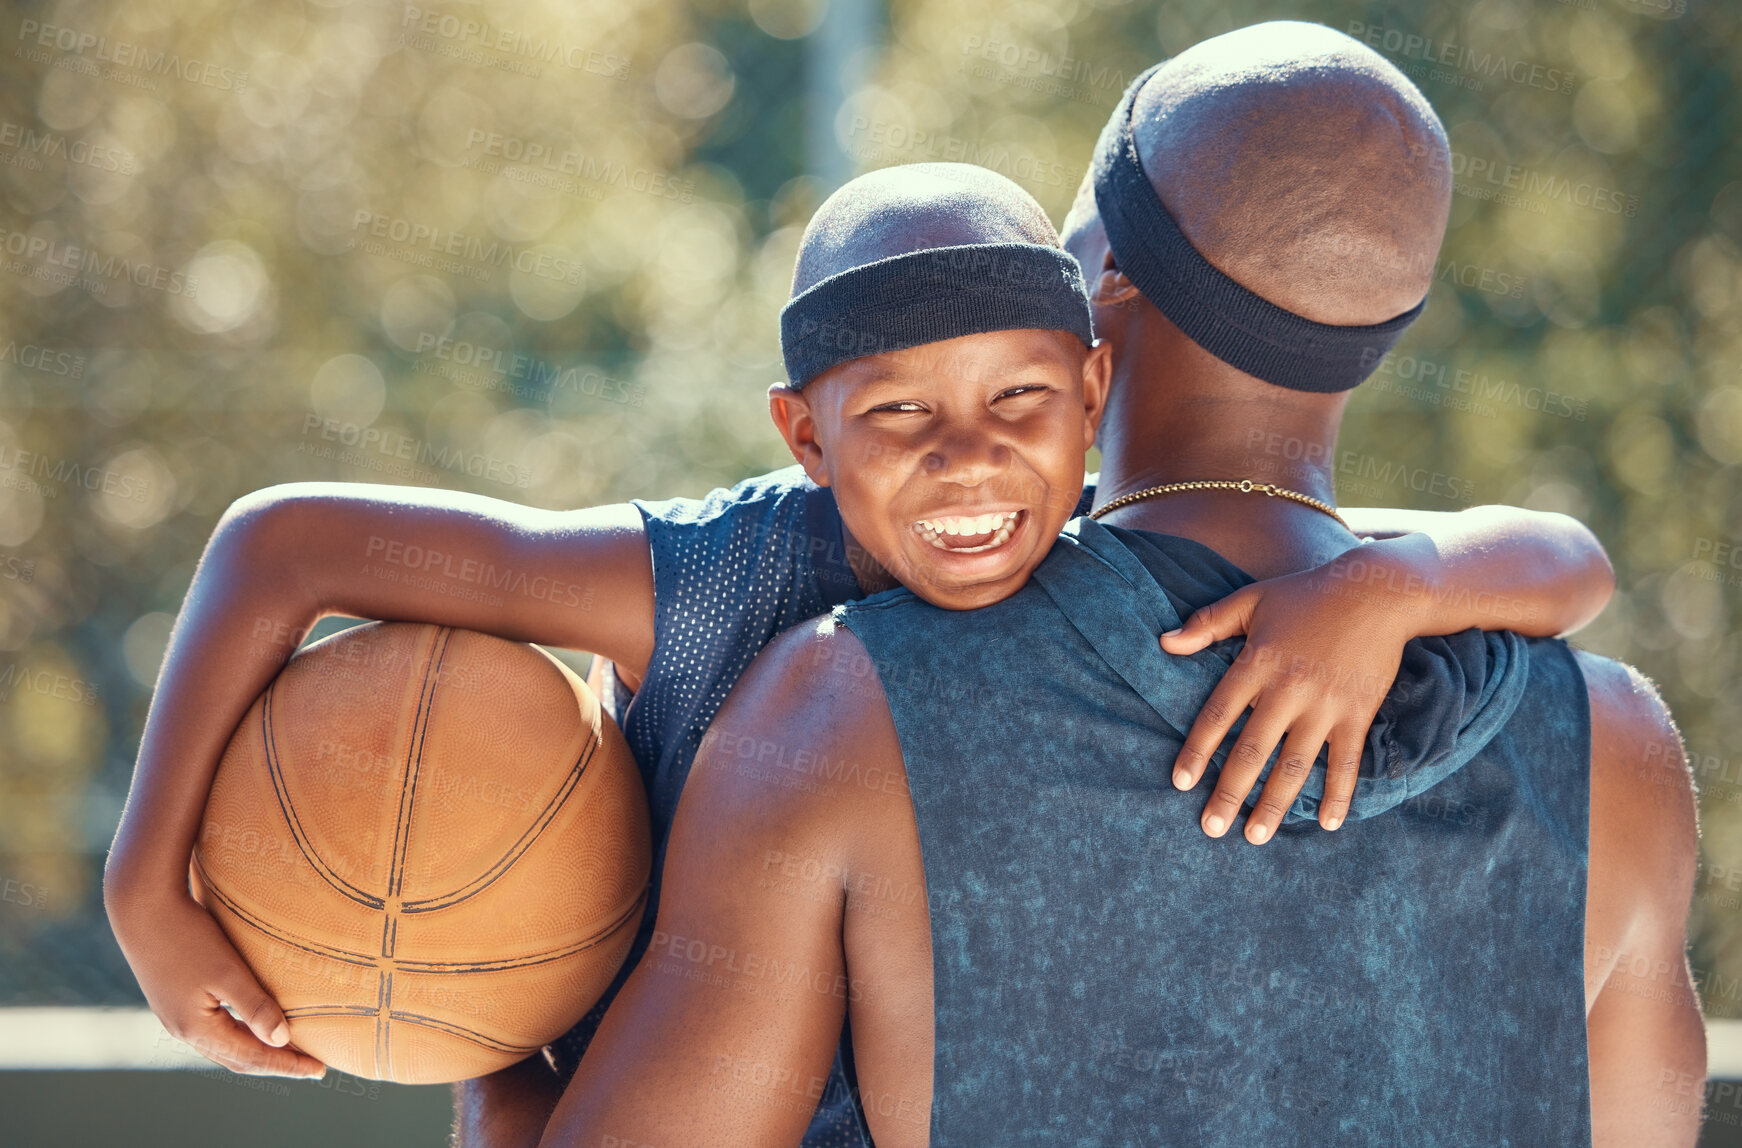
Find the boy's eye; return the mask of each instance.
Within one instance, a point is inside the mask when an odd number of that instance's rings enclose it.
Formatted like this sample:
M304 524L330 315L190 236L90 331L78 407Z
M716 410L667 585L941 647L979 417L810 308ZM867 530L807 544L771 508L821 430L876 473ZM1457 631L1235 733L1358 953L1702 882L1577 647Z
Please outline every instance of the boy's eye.
M994 398L994 402L1007 398L1031 394L1039 394L1049 392L1051 387L1041 384L1028 384L1007 389L998 393Z
M898 401L873 407L869 413L918 413L924 410L923 404L912 401Z

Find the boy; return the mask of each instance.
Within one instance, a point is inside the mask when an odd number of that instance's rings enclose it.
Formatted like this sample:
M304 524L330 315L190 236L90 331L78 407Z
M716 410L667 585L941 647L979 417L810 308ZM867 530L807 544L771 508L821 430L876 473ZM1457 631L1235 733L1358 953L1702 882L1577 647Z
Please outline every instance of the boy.
M1093 345L1081 274L1038 205L1010 180L968 165L926 165L877 172L849 183L820 208L807 231L782 332L791 385L771 388L771 414L800 464L705 498L554 513L452 491L301 483L240 498L219 524L187 594L146 725L133 787L105 876L106 901L117 936L154 1010L172 1033L237 1071L318 1075L319 1063L287 1046L282 1015L186 888L186 867L215 765L236 723L316 621L328 615L429 622L595 652L636 683L633 701L613 707L644 774L654 826L656 886L626 976L650 936L667 831L701 735L750 660L775 634L842 602L902 583L936 605L966 610L1002 599L1024 583L1077 505L1109 375L1108 350ZM1458 571L1468 582L1531 602L1540 634L1577 627L1608 594L1573 593L1607 565L1589 535L1555 517L1520 514L1507 544L1542 556L1543 575L1497 589L1479 570ZM436 579L379 581L367 565L397 542L431 573L477 558L522 572L544 591L491 602L452 593ZM1355 669L1378 688L1319 699L1311 718L1346 731L1332 756L1348 766L1401 654L1391 647ZM811 1135L850 1133L851 1105L838 1060ZM1332 826L1346 814L1355 774L1346 767L1325 778L1321 820ZM1322 597L1322 625L1360 629L1373 600ZM925 321L892 331L878 320L916 291L938 301ZM902 382L932 376L960 381L949 403L912 402ZM516 1078L554 1105L559 1081L531 1060ZM1255 664L1283 666L1312 647L1249 645ZM610 994L558 1054L569 1072ZM836 368L856 372L853 388L807 384ZM1422 633L1475 624L1426 610ZM875 283L841 274L871 262L889 272ZM1383 540L1362 551L1377 569L1389 561ZM1449 515L1435 541L1466 529ZM1384 517L1368 515L1357 526L1380 531Z

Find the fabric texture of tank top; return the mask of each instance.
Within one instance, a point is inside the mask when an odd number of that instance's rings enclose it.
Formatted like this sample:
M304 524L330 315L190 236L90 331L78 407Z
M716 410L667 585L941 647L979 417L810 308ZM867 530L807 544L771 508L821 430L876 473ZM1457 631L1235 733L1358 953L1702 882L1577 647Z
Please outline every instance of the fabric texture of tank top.
M1243 640L1224 641L1190 658L1165 655L1151 637L1252 579L1211 551L1189 540L1076 520L1024 589L1002 604L972 612L941 611L897 590L836 609L876 664L902 744L922 852L931 914L935 1010L933 1148L989 1144L1168 1145L1182 1148L1589 1145L1591 1132L1583 989L1583 938L1589 802L1589 708L1583 678L1565 643L1478 631L1413 642L1367 743L1355 810L1336 833L1305 822L1323 791L1324 760L1273 841L1255 848L1236 832L1211 840L1197 822L1232 736L1194 791L1176 792L1168 776L1185 732Z

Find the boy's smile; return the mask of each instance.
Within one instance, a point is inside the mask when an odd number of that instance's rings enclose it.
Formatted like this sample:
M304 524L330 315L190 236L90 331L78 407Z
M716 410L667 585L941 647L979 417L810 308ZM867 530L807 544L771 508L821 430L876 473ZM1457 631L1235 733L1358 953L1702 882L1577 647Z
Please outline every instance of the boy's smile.
M1013 510L972 516L947 515L934 519L924 519L914 524L915 532L936 548L958 554L982 553L999 547L1010 539L1026 510Z
M815 482L832 487L847 531L884 569L927 601L947 609L973 609L1000 600L1017 590L1046 554L1082 492L1084 452L1092 445L1108 374L1106 349L1086 350L1075 336L1055 331L1011 330L969 335L850 361L827 371L799 393L785 387L771 388L771 410L795 454Z

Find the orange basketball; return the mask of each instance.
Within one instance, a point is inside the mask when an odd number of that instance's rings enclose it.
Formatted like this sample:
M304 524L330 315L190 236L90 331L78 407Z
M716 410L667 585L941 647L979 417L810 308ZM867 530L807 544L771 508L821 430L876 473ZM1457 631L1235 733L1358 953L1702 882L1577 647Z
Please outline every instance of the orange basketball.
M421 1084L467 1079L508 1066L562 1034L595 1003L626 957L647 897L652 850L644 790L625 740L582 681L550 655L530 645L433 625L385 623L347 629L298 653L254 704L232 738L215 777L192 862L193 889L287 1015L292 1044L334 1068L366 1078Z

